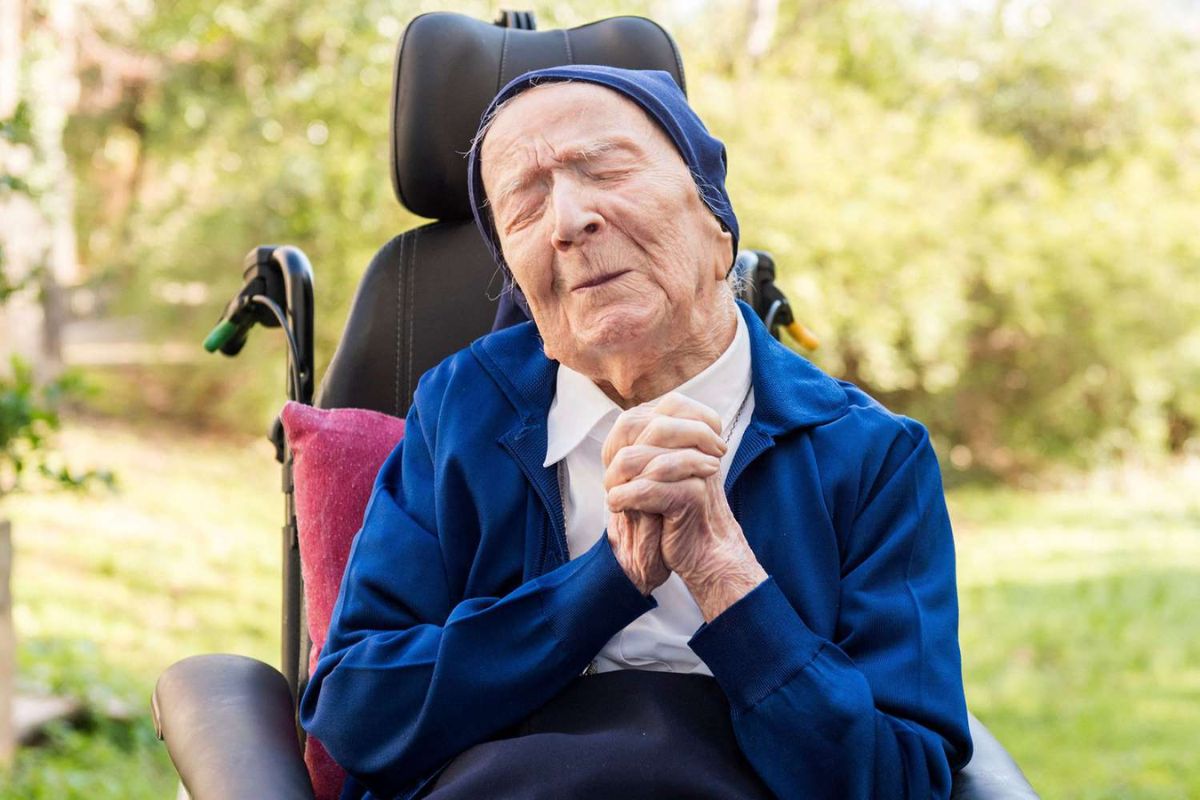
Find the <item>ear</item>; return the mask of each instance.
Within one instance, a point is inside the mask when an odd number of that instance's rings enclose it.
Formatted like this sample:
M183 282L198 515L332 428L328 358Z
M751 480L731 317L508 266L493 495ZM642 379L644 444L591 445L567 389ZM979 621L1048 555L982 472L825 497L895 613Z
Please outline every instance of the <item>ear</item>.
M719 257L714 258L714 273L717 281L724 281L732 268L736 254L733 251L733 236L726 227L724 223L714 219L718 224L719 228L714 237L714 252L720 254Z

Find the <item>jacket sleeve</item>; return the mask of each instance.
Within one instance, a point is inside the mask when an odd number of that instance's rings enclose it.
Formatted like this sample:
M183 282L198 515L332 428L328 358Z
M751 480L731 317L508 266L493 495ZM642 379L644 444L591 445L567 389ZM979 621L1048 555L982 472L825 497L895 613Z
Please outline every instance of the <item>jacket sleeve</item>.
M441 488L427 441L436 431L424 429L416 406L408 418L405 438L381 468L361 529L354 542L324 649L299 706L301 723L352 776L378 796L407 796L454 756L527 717L576 677L610 637L655 604L641 595L617 563L605 536L588 552L500 597L456 598L447 581L434 498ZM444 498L442 502L471 503L471 497ZM524 541L524 532L514 532L514 541Z
M696 633L690 644L708 665L730 700L735 734L750 763L779 798L949 798L952 772L968 761L971 751L957 637L957 604L952 536L936 459L923 427L904 419L903 428L886 451L874 480L860 491L853 525L842 537L842 581L836 643L816 635L800 618L773 578L769 578Z

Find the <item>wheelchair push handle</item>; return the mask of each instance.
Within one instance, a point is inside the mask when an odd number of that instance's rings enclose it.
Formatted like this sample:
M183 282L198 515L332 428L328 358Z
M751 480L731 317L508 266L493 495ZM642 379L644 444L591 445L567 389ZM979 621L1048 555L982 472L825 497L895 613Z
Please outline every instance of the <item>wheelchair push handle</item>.
M796 319L788 300L776 283L776 273L773 258L766 251L746 250L738 254L734 268L744 281L744 288L741 294L742 299L753 307L772 335L779 339L778 329L782 328L798 343L810 352L818 348L819 341L812 331Z
M208 335L205 339L203 345L206 351L212 353L223 347L241 331L240 326L231 320L225 319L218 323Z
M809 351L813 351L819 347L819 341L813 333L808 328L798 321L794 320L784 326L790 336Z
M313 309L312 268L306 255L297 248L289 246L260 246L250 251L244 260L243 286L226 306L218 322L205 338L203 345L208 352L221 352L228 356L235 356L242 350L251 329L256 325L282 329L288 346L288 397L300 402L311 403L314 384Z
M260 295L270 296L265 276L259 275L254 267L245 271L245 284L226 306L217 324L206 337L203 343L205 350L211 353L219 351L228 357L236 356L243 348L250 330L256 324L263 324L269 326L278 326L279 322L272 317L267 309L258 307L253 298Z

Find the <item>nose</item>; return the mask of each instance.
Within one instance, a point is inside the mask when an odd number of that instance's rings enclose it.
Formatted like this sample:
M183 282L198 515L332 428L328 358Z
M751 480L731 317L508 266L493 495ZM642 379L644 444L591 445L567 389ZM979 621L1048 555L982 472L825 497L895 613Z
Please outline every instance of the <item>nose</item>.
M570 178L563 177L556 180L551 190L551 202L554 214L554 226L552 232L552 245L560 252L565 252L600 232L605 224L604 217L596 210L592 193Z

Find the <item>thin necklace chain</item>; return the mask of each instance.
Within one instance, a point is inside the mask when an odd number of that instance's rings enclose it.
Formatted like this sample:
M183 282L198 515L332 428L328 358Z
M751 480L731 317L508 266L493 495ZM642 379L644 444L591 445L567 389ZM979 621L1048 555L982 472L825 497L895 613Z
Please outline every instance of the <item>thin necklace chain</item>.
M739 407L723 438L724 442L728 444L744 411L749 399L753 386L751 382L747 389Z

